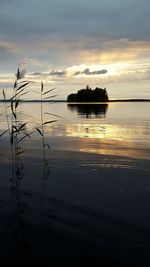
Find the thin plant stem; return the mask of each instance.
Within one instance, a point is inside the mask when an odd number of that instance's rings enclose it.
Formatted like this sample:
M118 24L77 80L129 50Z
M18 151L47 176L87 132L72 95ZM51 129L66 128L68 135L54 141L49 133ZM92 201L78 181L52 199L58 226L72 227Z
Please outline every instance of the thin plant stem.
M3 99L6 101L4 101L5 109L6 120L9 134L9 138L11 146L11 150L12 164L12 175L14 178L14 151L13 147L11 143L11 128L12 124L10 127L9 118L8 120L9 117L7 109L6 100L7 99Z

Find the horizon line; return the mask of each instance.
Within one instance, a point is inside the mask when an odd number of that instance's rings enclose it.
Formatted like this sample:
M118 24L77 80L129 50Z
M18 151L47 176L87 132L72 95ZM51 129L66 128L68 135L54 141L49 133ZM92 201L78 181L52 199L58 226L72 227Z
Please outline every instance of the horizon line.
M108 101L91 102L68 102L68 101L64 99L48 100L43 100L43 102L49 102L54 103L58 102L71 103L90 103L94 104L98 103L102 103L117 102L150 102L150 99L133 98L132 98L128 98L130 99L111 99ZM19 101L22 102L35 102L40 103L41 101L42 100L34 99L23 99ZM12 100L8 99L4 100L5 99L0 99L0 102L9 102ZM14 101L15 103L15 100Z

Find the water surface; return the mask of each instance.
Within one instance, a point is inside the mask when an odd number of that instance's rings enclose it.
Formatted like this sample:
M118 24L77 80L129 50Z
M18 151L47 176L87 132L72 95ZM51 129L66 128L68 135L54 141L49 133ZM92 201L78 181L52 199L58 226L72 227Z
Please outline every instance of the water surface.
M50 120L59 120L52 124L45 125L45 134L49 140L52 149L66 150L87 152L99 154L104 154L124 156L128 156L136 158L143 158L150 159L150 149L150 102L123 102L119 103L99 104L78 104L56 103L45 103L44 106L43 117L45 121ZM28 130L33 130L36 126L41 127L40 122L40 103L24 103L19 106L20 112L20 121L28 121L27 126ZM5 121L5 117L1 117L1 129L6 127ZM61 118L55 117L47 113L50 113L61 116ZM35 138L39 138L37 134Z
M60 264L65 263L71 266L82 266L86 264L104 266L108 263L109 266L149 266L150 262L149 254L150 244L150 163L149 159L150 145L150 103L134 103L84 104L67 105L67 103L45 103L42 117L44 122L51 120L58 120L53 123L45 124L45 140L51 149L47 146L43 147L42 137L36 129L41 129L41 115L39 103L23 103L19 105L18 123L25 123L26 132L32 132L31 138L24 139L19 145L24 152L13 158L11 156L10 142L7 134L0 138L0 244L1 248L0 255L2 263L22 265L35 264ZM7 127L5 114L1 114L1 134Z

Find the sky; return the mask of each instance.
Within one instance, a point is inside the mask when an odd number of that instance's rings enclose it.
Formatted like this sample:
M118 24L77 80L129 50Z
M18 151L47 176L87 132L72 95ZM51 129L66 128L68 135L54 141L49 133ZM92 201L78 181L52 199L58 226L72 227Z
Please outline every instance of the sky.
M11 95L16 69L19 67L26 70L26 79L32 80L32 86L40 91L40 82L43 81L47 90L56 87L57 99L66 99L67 95L80 89L85 88L87 84L93 88L98 87L107 88L108 93L110 98L150 98L150 31L149 27L150 9L150 0L144 0L75 0L0 0L0 94L3 88L5 88L8 96ZM31 93L28 98L37 98Z

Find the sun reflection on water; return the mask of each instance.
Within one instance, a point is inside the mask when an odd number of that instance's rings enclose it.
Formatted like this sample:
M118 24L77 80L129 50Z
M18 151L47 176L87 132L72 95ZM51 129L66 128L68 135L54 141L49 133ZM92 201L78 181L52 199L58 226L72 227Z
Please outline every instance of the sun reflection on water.
M131 104L122 105L118 107L114 104L109 107L105 104L100 106L96 105L73 105L69 110L66 103L60 104L47 105L45 111L64 116L62 118L58 118L58 121L53 124L45 125L45 135L52 140L51 142L54 148L67 150L78 151L101 154L122 155L139 157L139 153L144 158L149 158L148 154L150 150L149 143L150 145L150 126L148 117L144 110L145 105L140 104L141 109L132 107ZM28 131L32 131L36 127L40 127L39 122L39 104L26 104L21 106L20 120L24 122L27 118L28 122L26 126ZM2 114L1 119L1 131L6 128L6 123ZM30 116L26 116L28 109L30 112Z

